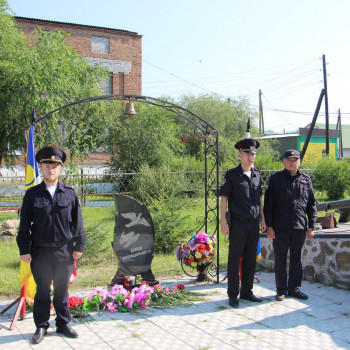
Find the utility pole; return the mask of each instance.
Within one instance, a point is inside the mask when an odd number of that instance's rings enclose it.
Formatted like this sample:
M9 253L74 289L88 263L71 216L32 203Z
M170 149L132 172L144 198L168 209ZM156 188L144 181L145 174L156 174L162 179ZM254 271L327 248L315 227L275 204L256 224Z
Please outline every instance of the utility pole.
M260 89L259 91L259 132L262 136L264 133L264 128L263 111L262 102L261 98L262 94Z
M314 115L310 126L307 134L306 139L303 146L300 157L300 158L301 163L304 157L310 140L313 132L320 109L321 108L322 100L325 94L325 90L323 89L322 88L319 98Z
M326 137L326 155L329 155L329 141L330 137L329 126L329 122L328 103L328 97L327 82L326 63L325 59L325 55L322 56L323 62L323 78L324 82L325 98L325 117Z
M343 158L343 151L342 134L341 117L341 113L339 108L338 110L338 117L336 129L339 130L340 130L339 148L338 157L339 159Z

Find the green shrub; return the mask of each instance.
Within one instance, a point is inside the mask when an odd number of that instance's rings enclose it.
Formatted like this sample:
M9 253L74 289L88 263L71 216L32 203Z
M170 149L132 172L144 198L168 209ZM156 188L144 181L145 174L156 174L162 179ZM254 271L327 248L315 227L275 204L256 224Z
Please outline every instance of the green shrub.
M93 224L89 225L84 225L84 228L86 236L86 244L84 248L84 260L86 260L100 256L104 256L106 252L110 247L110 242L113 235L108 236L106 228L101 225Z
M145 203L149 210L153 220L155 231L155 242L154 249L157 254L161 253L163 254L174 253L175 249L184 239L193 234L194 229L188 222L188 215L186 215L186 208L189 208L193 200L186 195L187 189L194 190L200 189L203 185L202 174L190 177L186 176L184 172L171 172L167 165L163 165L158 168L152 168L147 164L143 164L140 169L140 173L135 178L133 182L133 197L141 202Z
M193 234L192 229L186 226L185 222L188 218L188 215L184 214L186 212L185 207L189 203L189 199L185 200L175 197L155 199L149 207L153 220L155 231L155 239L154 250L156 254L166 254L173 253L178 245L184 241L184 239L189 237Z
M273 156L261 154L257 154L254 164L255 167L260 170L274 170L278 171L283 169L283 165L282 161L277 158L273 157Z
M145 164L140 167L140 174L134 177L132 192L134 197L147 205L151 204L155 200L159 200L171 197L183 196L188 186L188 181L183 173L172 173L170 169L167 165L163 165L160 167L152 168L147 164Z
M346 192L346 191L350 189L350 163L345 160L337 160L326 157L318 162L316 169L313 174L313 184L316 190L320 191L325 192L330 200L337 200L343 198Z

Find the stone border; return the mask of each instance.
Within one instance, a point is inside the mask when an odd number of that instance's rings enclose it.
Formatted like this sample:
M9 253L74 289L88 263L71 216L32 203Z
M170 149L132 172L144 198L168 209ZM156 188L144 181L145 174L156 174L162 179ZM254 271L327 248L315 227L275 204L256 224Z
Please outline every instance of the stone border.
M303 253L304 279L346 289L350 289L350 235L349 224L345 224L333 229L317 231L314 238L311 240L307 239L305 243ZM274 252L272 244L272 240L267 238L265 234L261 234L261 245L262 259L257 263L265 268L270 269L274 269Z

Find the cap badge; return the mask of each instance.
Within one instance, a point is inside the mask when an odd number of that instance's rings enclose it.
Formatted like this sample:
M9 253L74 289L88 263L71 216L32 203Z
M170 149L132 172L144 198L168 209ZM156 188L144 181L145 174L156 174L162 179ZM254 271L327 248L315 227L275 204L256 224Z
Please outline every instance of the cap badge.
M53 155L52 154L51 159L55 159L55 156Z
M255 149L254 146L250 146L251 151L252 150Z
M296 153L293 151L290 153L293 155Z

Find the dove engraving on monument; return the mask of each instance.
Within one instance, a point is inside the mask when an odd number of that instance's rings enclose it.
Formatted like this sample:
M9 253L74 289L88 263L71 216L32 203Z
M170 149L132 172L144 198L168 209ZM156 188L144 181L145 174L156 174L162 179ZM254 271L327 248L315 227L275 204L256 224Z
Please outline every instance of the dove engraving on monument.
M151 264L154 254L154 238L155 236L153 222L147 207L133 198L128 196L116 194L114 196L116 207L116 219L114 233L114 239L112 245L119 261L119 266L116 274L112 280L112 285L122 283L125 275L141 275L143 280L154 283L155 279L151 269Z

